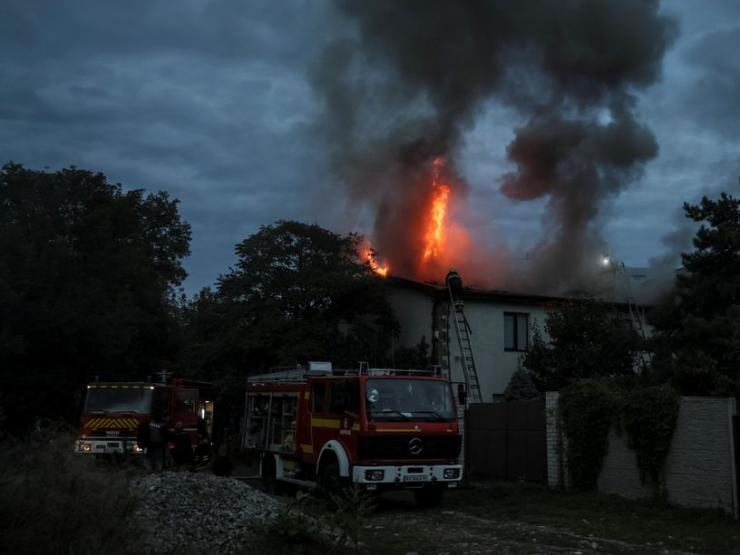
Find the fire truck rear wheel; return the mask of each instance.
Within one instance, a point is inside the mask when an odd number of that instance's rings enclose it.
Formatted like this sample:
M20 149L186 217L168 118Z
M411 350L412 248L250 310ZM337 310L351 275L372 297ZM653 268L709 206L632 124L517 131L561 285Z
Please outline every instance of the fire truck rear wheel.
M423 508L433 508L440 505L444 496L445 488L437 486L426 486L418 490L414 490L414 494L417 505Z
M276 467L273 454L264 454L262 464L262 480L266 490L270 493L275 494L277 488Z

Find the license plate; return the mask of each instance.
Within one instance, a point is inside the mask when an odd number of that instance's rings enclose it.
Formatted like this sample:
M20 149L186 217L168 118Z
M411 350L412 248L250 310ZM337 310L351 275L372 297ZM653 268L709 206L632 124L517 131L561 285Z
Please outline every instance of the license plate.
M407 482L421 482L426 481L428 480L428 476L424 474L421 474L417 475L408 475L404 476L404 481Z

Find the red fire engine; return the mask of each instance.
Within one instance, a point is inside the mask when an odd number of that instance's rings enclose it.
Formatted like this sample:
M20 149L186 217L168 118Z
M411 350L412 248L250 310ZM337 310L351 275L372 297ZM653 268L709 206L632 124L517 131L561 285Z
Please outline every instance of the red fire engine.
M210 399L210 384L182 379L174 379L166 383L134 382L93 382L87 385L84 408L80 418L80 431L74 452L97 455L113 455L140 454L146 451L137 446L137 431L140 424L149 420L155 412L161 414L171 432L177 422L182 422L183 428L191 437L192 442L195 446L198 432L210 435L212 425L214 404Z
M456 405L449 380L436 371L369 369L364 364L355 372L331 370L331 363L309 363L309 370L295 369L249 377L247 385L244 447L260 452L260 474L269 488L276 489L287 483L329 491L353 483L367 490L412 489L419 504L429 506L439 504L447 487L456 487L462 476L462 466L459 461L461 442Z

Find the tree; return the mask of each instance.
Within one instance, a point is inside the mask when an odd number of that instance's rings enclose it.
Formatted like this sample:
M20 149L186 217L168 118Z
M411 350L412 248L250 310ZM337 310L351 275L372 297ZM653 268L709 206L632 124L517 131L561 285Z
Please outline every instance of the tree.
M175 359L177 344L174 293L186 274L180 260L189 253L190 228L178 215L177 202L161 192L147 195L141 190L123 191L120 185L109 184L103 174L72 168L52 173L28 170L17 164L7 164L0 173L0 380L6 393L5 408L10 426L28 424L33 415L70 417L76 413L75 398L79 399L83 384L98 374L108 378L143 378Z
M395 350L393 354L392 367L402 369L425 369L429 368L430 362L430 358L429 354L430 346L423 334L419 343L411 347L401 347Z
M245 375L262 372L274 366L291 366L313 360L328 360L340 367L355 367L360 360L375 364L384 363L398 326L384 292L383 281L358 254L361 238L353 234L341 236L317 226L293 221L279 221L272 225L263 226L236 246L237 263L233 269L219 278L215 290L203 289L184 310L184 348L179 367L185 374L215 382L221 407L219 429L243 411L243 389Z
M563 302L548 311L545 327L548 340L544 339L538 328L534 329L532 347L522 358L522 366L530 371L539 391L558 390L581 379L588 378L622 376L634 374L635 356L640 347L640 340L622 313L612 306L588 299Z
M529 372L523 368L519 367L512 375L504 393L505 401L529 400L539 398L540 394Z
M236 246L237 263L230 272L220 277L215 291L205 290L191 303L187 318L187 347L184 359L194 373L206 378L216 372L243 378L245 372L259 372L274 366L292 366L312 360L330 360L336 365L355 367L358 361L384 362L398 325L384 294L383 281L358 254L361 238L353 234L340 236L318 226L292 221L279 221L272 225L263 226Z
M654 362L657 378L671 381L683 394L706 395L737 395L740 391L740 200L722 192L716 201L704 196L698 205L684 204L685 216L697 222L703 222L693 241L694 251L682 255L683 268L677 276L674 292L653 316L652 323L657 331L654 342L655 354Z

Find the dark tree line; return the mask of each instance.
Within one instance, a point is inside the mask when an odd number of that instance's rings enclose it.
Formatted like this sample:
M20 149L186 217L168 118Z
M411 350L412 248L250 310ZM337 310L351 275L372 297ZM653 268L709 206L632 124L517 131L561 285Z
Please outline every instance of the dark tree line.
M698 205L683 204L687 217L702 224L693 241L694 251L682 255L683 269L677 276L675 288L659 307L652 322L657 331L654 342L654 370L658 379L668 380L685 394L735 396L740 395L740 200L723 192L717 199L702 198Z
M179 350L174 292L186 275L180 260L189 253L190 226L180 219L176 201L161 192L147 195L141 190L123 191L120 185L109 184L102 174L72 168L52 173L32 171L10 163L0 171L0 378L3 410L11 427L26 424L35 415L74 417L81 384L101 374L108 378L138 378L177 359Z
M125 191L101 174L72 168L55 172L32 171L11 163L0 170L0 427L19 428L30 425L37 416L76 418L84 384L98 376L104 379L145 379L162 369L215 382L232 414L240 412L245 376L277 366L292 366L312 360L329 360L345 368L363 360L375 365L422 366L429 361L425 339L416 347L389 353L399 327L384 293L383 282L358 255L359 235L339 235L314 225L288 221L267 225L235 246L236 262L214 285L187 300L178 288L186 275L181 262L189 253L190 226L180 218L177 202L163 192ZM670 383L686 394L731 395L740 390L740 201L724 193L717 199L684 206L688 217L703 224L694 241L695 251L685 254L673 293L651 315L655 332L647 345L629 329L623 313L596 302L572 302L552 310L546 323L547 340L537 333L523 363L540 389L558 389L582 378L632 376L637 352L646 349L654 355L643 379Z
M247 374L263 372L272 367L294 367L312 360L328 360L340 368L356 367L358 361L384 364L398 325L384 293L383 282L358 255L361 237L353 234L341 236L318 226L291 221L282 221L265 226L236 246L237 262L231 270L219 278L215 288L202 290L184 311L184 345L181 363L183 372L213 381L221 392L221 401L234 411L243 410L243 388Z
M0 173L0 424L16 430L30 425L38 415L73 420L79 413L83 385L97 377L110 380L143 380L163 369L215 382L225 404L238 414L246 375L276 366L289 366L315 359L353 366L361 359L382 365L398 327L378 278L358 255L360 236L340 236L314 225L283 221L263 228L236 246L236 265L220 277L216 285L187 300L178 288L186 275L181 261L189 254L190 228L178 212L178 202L162 192L146 194L141 190L124 191L120 185L109 183L102 174L72 168L56 172L34 171L9 163Z
M684 203L686 217L702 224L693 241L694 250L682 255L683 267L677 270L674 287L648 314L653 333L645 342L630 328L624 312L598 302L582 301L563 303L549 312L545 326L547 340L536 329L532 348L523 358L523 364L541 391L559 389L583 379L620 377L636 379L637 356L640 351L650 354L650 364L639 373L639 380L644 383L667 383L685 395L737 396L740 392L740 200L724 192L716 199L703 198L698 205Z

